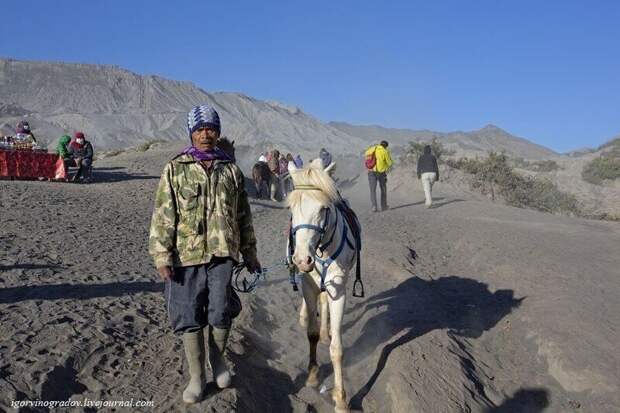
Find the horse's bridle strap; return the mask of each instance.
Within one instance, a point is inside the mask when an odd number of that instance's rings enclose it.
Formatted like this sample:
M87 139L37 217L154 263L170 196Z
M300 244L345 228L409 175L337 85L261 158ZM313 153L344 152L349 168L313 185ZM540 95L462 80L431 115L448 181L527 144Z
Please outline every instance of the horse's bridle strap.
M294 190L316 190L320 191L322 190L318 187L311 185L298 185L294 187Z
M322 234L325 232L323 228L316 225L306 224L301 224L292 228L292 233L294 234L300 229L307 229L314 230Z

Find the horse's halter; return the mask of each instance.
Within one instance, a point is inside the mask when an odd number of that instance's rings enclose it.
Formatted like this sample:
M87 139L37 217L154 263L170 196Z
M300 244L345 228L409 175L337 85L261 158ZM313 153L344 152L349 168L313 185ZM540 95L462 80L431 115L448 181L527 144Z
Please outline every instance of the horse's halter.
M364 290L360 275L360 255L361 241L356 237L356 247L348 240L346 218L342 215L342 211L336 206L336 218L333 231L326 242L323 242L323 238L326 234L327 229L330 223L330 218L331 208L323 208L325 211L325 218L322 226L310 224L301 224L294 227L291 226L289 242L292 243L296 232L301 229L307 229L315 231L320 234L318 242L313 251L315 252L315 265L320 265L320 275L321 281L320 290L325 292L325 280L328 268L339 256L346 244L353 250L357 249L357 266L356 279L353 288L353 296L358 297L364 297ZM333 253L324 259L316 255L317 250L321 251L321 256L332 242L338 229L339 216L342 216L342 237L339 245ZM321 190L320 188L310 185L300 185L295 187L295 190ZM292 279L293 288L296 292L297 289L293 275L291 275ZM360 286L361 292L357 293L356 286ZM288 254L293 254L290 250Z
M323 208L325 215L322 226L310 224L302 224L295 226L291 228L292 235L295 236L296 232L301 229L307 229L315 231L320 234L319 239L317 245L310 250L315 251L318 249L324 250L320 246L320 245L325 234L330 221L330 215L331 211L330 208ZM320 191L320 188L310 185L299 185L294 188L294 190L316 190Z

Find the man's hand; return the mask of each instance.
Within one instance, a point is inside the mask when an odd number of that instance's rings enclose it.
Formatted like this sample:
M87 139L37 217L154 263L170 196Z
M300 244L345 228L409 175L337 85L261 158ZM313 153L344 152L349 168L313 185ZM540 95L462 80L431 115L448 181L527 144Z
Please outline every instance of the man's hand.
M157 270L162 280L166 281L167 280L172 280L173 276L173 271L171 267L169 266L165 266L157 268Z
M260 263L256 257L251 257L253 258L245 259L245 264L247 268L250 273L261 272L262 268Z

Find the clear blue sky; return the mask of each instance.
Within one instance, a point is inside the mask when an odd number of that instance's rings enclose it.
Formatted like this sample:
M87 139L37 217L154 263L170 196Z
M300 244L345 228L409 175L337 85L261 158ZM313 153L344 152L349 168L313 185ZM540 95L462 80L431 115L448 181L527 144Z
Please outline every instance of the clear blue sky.
M477 129L490 123L558 151L598 145L620 133L620 1L532 1L528 0L422 1L158 1L106 0L56 1L3 0L1 5L0 56L19 59L114 64L142 74L155 74L179 80L190 80L208 91L232 91L294 105L325 121L338 120L352 123L444 131Z

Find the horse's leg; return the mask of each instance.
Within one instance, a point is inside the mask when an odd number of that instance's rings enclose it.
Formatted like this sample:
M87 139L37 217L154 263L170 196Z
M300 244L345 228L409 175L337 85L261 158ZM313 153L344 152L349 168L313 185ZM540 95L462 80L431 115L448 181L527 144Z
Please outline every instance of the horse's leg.
M332 397L336 405L335 409L337 413L348 412L348 408L346 400L346 394L343 381L343 349L341 335L341 329L345 306L346 297L345 278L342 274L332 278L327 289L329 296L328 302L329 302L331 332L330 355L334 372L334 388L332 392Z
M324 344L330 344L329 327L328 301L327 293L323 292L319 294L320 312L320 342Z
M269 199L269 194L270 188L269 190L270 182L270 181L263 176L262 178L261 176L261 194L263 190L263 187L266 187L266 192L264 197L262 198Z
M259 199L261 198L261 187L262 185L259 179L255 178L254 177L254 181L256 192L256 198Z
M299 316L299 322L302 327L306 328L308 325L308 319L307 308L305 303L305 299L302 299L302 301Z
M307 335L309 343L309 353L308 376L306 383L307 386L315 387L318 386L318 366L316 354L318 339L319 341L319 333L317 315L317 298L320 291L319 289L309 275L305 275L302 281L302 290L305 304L307 321Z
M276 178L272 178L270 184L270 199L273 201L277 201L277 198L276 198L278 190L278 186L279 182L275 180L277 179Z

